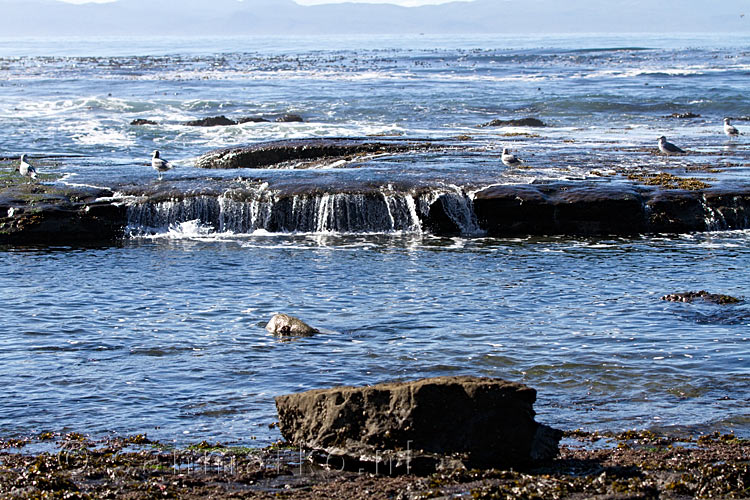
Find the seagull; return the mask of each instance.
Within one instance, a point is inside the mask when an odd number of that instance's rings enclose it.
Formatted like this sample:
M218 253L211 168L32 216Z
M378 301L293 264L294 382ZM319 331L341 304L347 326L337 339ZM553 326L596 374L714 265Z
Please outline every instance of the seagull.
M724 118L724 130L725 134L731 138L736 137L740 134L737 128L731 125L730 120L730 118Z
M20 163L14 170L19 171L22 176L27 177L31 179L37 179L37 174L36 169L26 161L27 155L23 153L20 158Z
M152 158L152 166L158 173L158 177L160 181L162 178L162 174L167 171L174 167L170 162L160 158L160 154L158 150L154 150Z
M503 148L501 159L504 164L510 167L522 165L522 161L515 155L511 153L509 148Z
M658 146L660 151L665 154L672 154L685 153L685 151L673 144L667 141L666 136L661 136L658 140Z

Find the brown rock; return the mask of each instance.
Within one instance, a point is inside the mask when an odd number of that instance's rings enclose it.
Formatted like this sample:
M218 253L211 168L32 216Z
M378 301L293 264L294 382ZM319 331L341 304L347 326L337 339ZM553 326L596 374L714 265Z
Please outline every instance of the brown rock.
M558 451L559 432L535 422L533 406L537 391L524 385L498 379L461 376L431 378L410 382L381 384L364 387L338 387L276 397L281 434L293 445L320 450L347 459L353 458L365 463L395 457L402 463L412 458L418 461L422 470L428 472L437 468L447 457L458 458L465 466L517 466L554 457Z
M276 314L271 319L266 326L266 330L275 335L284 336L310 336L318 332L318 330L308 325L298 318L284 314Z

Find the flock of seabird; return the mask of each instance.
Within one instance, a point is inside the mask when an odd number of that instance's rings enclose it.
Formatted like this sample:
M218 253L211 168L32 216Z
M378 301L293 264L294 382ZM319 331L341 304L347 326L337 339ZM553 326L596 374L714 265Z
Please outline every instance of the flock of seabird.
M163 173L168 171L174 167L170 162L161 158L159 150L153 150L151 165L157 171L159 180L161 180ZM23 176L32 180L37 178L37 173L35 168L27 162L27 154L22 154L20 158L20 162L15 169ZM658 140L658 147L661 153L666 154L680 154L685 153L685 151L667 140L665 136L661 136ZM509 167L515 167L523 165L523 161L514 154L510 152L510 148L504 147L501 156L502 163ZM724 118L724 132L729 138L734 138L740 135L738 129L732 125L730 118Z
M151 166L157 171L159 180L161 180L163 173L173 168L174 165L160 157L160 153L157 149L153 151ZM18 171L23 176L32 180L37 178L37 172L34 166L28 163L26 154L22 154L18 165L16 166L14 171Z
M660 152L667 155L676 154L685 154L684 150L667 140L666 136L661 136L658 140L658 147ZM505 147L502 152L501 159L503 164L510 167L522 166L524 162L514 154L512 154L510 148ZM738 137L740 134L739 130L731 124L731 118L724 118L724 132L730 139Z

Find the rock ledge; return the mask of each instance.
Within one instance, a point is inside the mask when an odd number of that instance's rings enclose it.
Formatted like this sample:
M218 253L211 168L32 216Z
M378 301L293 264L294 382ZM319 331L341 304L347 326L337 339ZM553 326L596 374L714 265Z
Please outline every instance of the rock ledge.
M552 458L557 455L560 432L535 422L533 406L537 391L524 385L499 379L465 376L428 378L411 382L387 383L363 387L341 387L311 391L277 397L276 402L282 436L291 444L324 452L359 466L369 463L376 466L395 461L409 469L418 468L420 473L438 470L449 457L453 468L458 462L467 467L514 467Z

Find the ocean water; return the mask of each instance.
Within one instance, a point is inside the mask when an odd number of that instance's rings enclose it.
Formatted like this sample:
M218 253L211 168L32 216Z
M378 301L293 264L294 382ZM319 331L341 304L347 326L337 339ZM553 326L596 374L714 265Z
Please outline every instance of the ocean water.
M239 223L223 197L210 201L222 209L218 226L200 218L202 207L166 203L146 210L132 199L130 235L120 244L100 247L1 248L0 377L6 398L0 408L1 436L72 430L98 435L140 433L181 443L205 440L262 445L278 439L273 396L313 388L457 374L492 376L523 382L538 390L538 420L562 429L677 429L691 432L730 431L750 437L750 306L666 303L661 295L700 289L749 298L750 231L736 231L615 238L486 238L471 220L471 196L485 185L577 180L619 183L601 172L646 166L728 185L747 185L750 149L746 136L730 141L721 131L722 118L730 115L741 130L749 131L750 36L585 35L581 36L163 39L128 41L114 39L0 40L0 158L28 153L42 172L57 174L60 183L117 187L122 184L149 186L158 182L149 162L153 148L178 166L164 177L176 186L222 186L240 177L262 196L293 184L334 190L339 184L379 186L389 208L386 217L358 225L336 224L335 194L310 208L322 218L298 231L273 233L260 224ZM212 149L278 139L341 136L423 138L454 141L455 146L436 152L365 159L313 168L206 171L194 168L195 157ZM454 238L436 237L419 226L409 186L456 193L464 234ZM292 313L324 331L316 336L283 343L262 328L274 312ZM185 127L187 120L218 115L267 117L269 122L207 128ZM549 128L477 127L489 120L540 117ZM686 157L665 158L652 153L661 134L690 151ZM528 162L528 169L507 169L498 160L502 147L510 147ZM281 123L272 120L289 112L302 115L304 123ZM683 111L701 115L689 121L665 117ZM158 125L130 126L137 117L155 120Z

